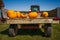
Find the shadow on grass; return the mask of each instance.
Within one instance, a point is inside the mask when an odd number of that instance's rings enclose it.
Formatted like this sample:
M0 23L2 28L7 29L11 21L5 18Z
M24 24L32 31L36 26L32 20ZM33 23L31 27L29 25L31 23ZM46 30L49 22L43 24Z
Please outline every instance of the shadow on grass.
M34 36L35 35L39 35L43 36L44 33L40 30L42 29L18 29L18 34L16 35L29 35ZM1 31L1 34L6 35L8 35L8 29L7 29L3 31Z
M0 33L4 35L8 35L8 29L5 30L0 32Z

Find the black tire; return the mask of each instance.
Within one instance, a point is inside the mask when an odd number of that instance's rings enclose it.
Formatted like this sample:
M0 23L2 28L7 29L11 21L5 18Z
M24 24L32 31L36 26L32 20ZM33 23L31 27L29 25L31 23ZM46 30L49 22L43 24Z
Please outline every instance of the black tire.
M14 26L16 26L12 24L11 26L10 24L9 32L8 30L9 36L13 37L17 35L17 31Z
M45 23L44 29L44 33L45 37L51 37L51 29L52 31L51 23L50 25L46 25Z
M10 28L9 31L9 36L16 36L16 34L13 28Z

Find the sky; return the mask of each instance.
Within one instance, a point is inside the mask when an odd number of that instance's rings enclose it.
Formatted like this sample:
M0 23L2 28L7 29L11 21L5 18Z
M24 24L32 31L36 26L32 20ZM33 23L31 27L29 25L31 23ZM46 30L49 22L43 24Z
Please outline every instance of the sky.
M42 11L47 10L45 11L50 10L51 10L55 8L60 7L60 0L3 0L3 1L5 5L5 9L9 9L21 11L29 11L30 10L30 6L33 5L39 5L40 7L41 12Z

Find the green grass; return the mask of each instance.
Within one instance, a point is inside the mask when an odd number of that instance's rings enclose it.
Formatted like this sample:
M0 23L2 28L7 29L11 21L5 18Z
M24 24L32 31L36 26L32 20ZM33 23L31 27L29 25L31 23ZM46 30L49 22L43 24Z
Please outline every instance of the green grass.
M40 35L31 35L28 33L26 33L23 31L23 33L18 35L15 37L9 37L7 33L8 30L7 30L9 27L9 25L1 23L0 24L0 40L60 40L60 24L53 25L55 24L51 25L53 26L52 29L52 34L50 38L44 37ZM37 34L39 33L41 32L37 32ZM25 33L25 35L23 34ZM27 35L26 36L26 34L27 34Z

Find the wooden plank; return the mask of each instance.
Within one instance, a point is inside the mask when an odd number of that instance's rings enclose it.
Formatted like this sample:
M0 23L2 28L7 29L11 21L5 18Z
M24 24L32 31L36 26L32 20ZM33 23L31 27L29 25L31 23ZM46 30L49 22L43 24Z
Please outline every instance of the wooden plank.
M59 24L59 20L53 20L54 25L55 23Z
M32 24L43 23L52 23L53 20L51 19L45 19L41 18L38 18L34 19L9 19L6 21L8 25L9 24Z

